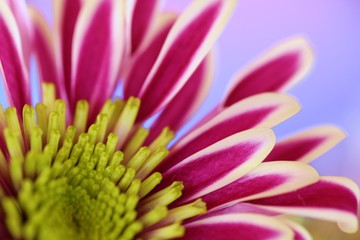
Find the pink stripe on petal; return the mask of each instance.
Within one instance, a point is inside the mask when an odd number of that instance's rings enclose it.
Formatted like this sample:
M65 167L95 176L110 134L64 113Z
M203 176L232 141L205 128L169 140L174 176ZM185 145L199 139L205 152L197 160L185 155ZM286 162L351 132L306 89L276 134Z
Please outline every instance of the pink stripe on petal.
M62 65L64 73L64 82L66 91L70 96L71 88L72 61L73 41L75 27L83 0L53 0L54 17L54 21L56 37L56 43L59 50L58 54L61 56L62 61Z
M310 162L314 160L332 148L337 144L343 139L344 139L345 135L341 130L333 126L321 126L314 128L310 129L295 135L287 139L281 141L275 145L275 147L265 160L266 161L271 161L282 160L293 161Z
M138 48L141 44L153 23L155 15L158 10L160 2L159 0L145 0L147 1L136 0L132 17L131 30L131 52L134 53Z
M219 35L234 8L236 0L212 0L208 1L196 0L192 4L178 19L171 30L152 69L147 77L139 95L143 103L138 116L139 121L144 120L155 112L163 107L172 99L185 83L209 51Z
M320 181L308 186L292 192L272 197L251 201L251 203L256 204L278 212L321 219L338 222L340 228L344 231L351 233L356 232L358 227L357 211L359 199L359 189L356 184L347 178L337 177L322 177Z
M305 76L311 68L313 61L313 56L312 51L307 42L302 36L285 41L277 45L243 70L235 77L225 98L223 105L227 107L246 97L263 92L268 92L285 91L295 84Z
M51 31L46 23L46 21L38 10L34 8L29 8L30 15L33 23L34 38L33 45L35 54L38 64L40 74L40 78L42 82L50 82L54 84L56 88L56 95L58 98L67 99L61 76L59 64L55 56L54 46L54 42L53 37Z
M237 240L241 239L252 240L265 240L276 239L289 240L293 239L293 233L287 226L278 221L274 218L255 214L225 214L223 215L211 217L190 223L185 225L186 229L185 236L180 239L187 240L194 240L192 239L201 240Z
M207 95L210 88L211 81L213 76L213 61L212 56L210 53L203 61L196 70L184 86L179 92L169 103L157 118L150 130L150 134L147 139L147 142L150 143L154 138L160 134L163 128L168 127L173 131L178 131L193 115L200 106L204 99Z
M172 154L167 158L161 166L161 170L164 170L184 159L194 153L220 140L238 132L257 127L263 127L270 128L283 121L298 112L300 108L297 102L292 98L286 95L270 93L264 93L243 100L219 113L202 125L192 131L177 143L172 150Z
M72 101L74 104L77 100L84 99L89 101L91 112L92 119L107 99L111 97L116 83L122 55L122 48L123 40L121 34L121 27L124 24L119 24L119 19L123 17L118 15L123 12L123 8L122 1L105 0L103 1L86 1L80 13L78 21L75 28L73 48L72 63L73 74L72 75Z
M251 204L244 202L241 202L233 204L220 208L212 209L196 218L196 219L200 219L205 218L211 216L216 216L225 214L236 213L249 213L265 215L270 216L277 216L280 214L277 212L268 210L253 204Z
M163 174L163 180L161 184L166 186L174 180L183 182L186 187L182 193L182 198L181 202L188 201L223 187L243 176L260 164L260 163L271 150L275 141L275 137L271 129L253 129L241 133L235 134L212 145L193 155L171 168Z
M118 76L119 79L124 80L125 75L127 72L132 59L132 45L131 40L132 22L135 6L137 0L133 0L135 1L123 1L123 5L124 9L123 17L118 20L120 20L118 24L123 25L122 34L123 41L122 52L122 61L119 69Z
M32 46L33 35L31 21L29 15L27 11L27 5L25 0L6 0L17 23L19 30L22 46L22 51L23 53L26 66L29 64L30 56L30 54Z
M17 27L16 22L10 10L4 1L0 1L0 59L2 67L2 71L4 76L4 85L7 95L9 103L17 108L20 114L24 104L30 104L29 87L27 71L22 52L21 42L18 28Z
M201 197L206 204L208 209L210 209L221 206L241 202L277 195L296 190L317 181L319 177L315 169L304 163L292 162L272 162L272 164L268 163L262 163L252 171L245 176L236 180L233 182L215 191Z
M175 21L177 16L174 14L163 14L156 30L150 41L143 44L140 48L133 58L129 68L130 68L129 72L126 74L126 78L124 84L124 95L126 99L132 96L138 96L142 86L143 86L145 80L157 58L163 44L169 32Z

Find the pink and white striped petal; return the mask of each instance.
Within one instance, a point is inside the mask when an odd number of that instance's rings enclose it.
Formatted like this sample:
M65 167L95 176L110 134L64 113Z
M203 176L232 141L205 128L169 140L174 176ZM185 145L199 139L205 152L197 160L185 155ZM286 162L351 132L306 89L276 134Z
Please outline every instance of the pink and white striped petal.
M55 37L55 54L61 59L61 63L63 70L63 74L65 88L69 97L71 90L72 57L73 45L73 40L75 27L83 1L84 0L53 0L54 19Z
M21 112L23 105L30 103L30 95L28 74L23 55L20 34L15 19L4 0L0 0L0 60L1 64L4 86L7 96L9 104L16 107L20 113Z
M114 90L121 62L124 40L122 35L124 24L124 8L123 1L111 0L97 1L95 0L85 1L79 15L75 28L73 44L72 61L72 100L74 107L76 100L85 99L89 101L90 109L92 109L92 116L99 110L106 100L110 98Z
M56 88L56 94L58 98L67 99L65 88L63 84L61 68L59 67L60 61L55 55L54 39L50 29L42 15L36 8L30 7L29 10L30 16L33 23L33 50L35 54L38 65L40 76L41 82L50 82L54 84Z
M151 115L166 105L178 92L198 66L202 60L210 50L226 23L236 4L237 0L211 0L207 1L199 0L195 0L183 13L178 19L170 31L155 63L145 81L139 96L142 100L142 106L138 118L142 120Z
M214 216L232 213L251 213L264 215L271 216L277 216L280 214L277 212L268 210L258 206L254 204L250 204L245 202L240 202L235 204L229 205L223 208L212 209L203 215L199 216L199 218L201 218L209 216Z
M282 162L262 163L249 173L244 176L217 190L201 197L207 204L207 209L220 208L224 206L256 199L278 195L296 190L313 183L319 180L319 176L314 168L304 163L294 162Z
M187 82L174 98L173 98L161 113L151 127L150 134L147 139L149 143L157 136L158 136L165 127L169 127L174 132L178 131L194 114L198 110L209 91L213 75L214 63L213 56L214 55L210 53L203 61L198 67Z
M147 39L142 44L134 55L131 61L128 72L125 73L126 77L124 83L124 95L126 99L132 96L138 96L147 76L149 73L157 58L165 40L171 28L176 21L177 15L170 13L166 13L159 16L156 22L156 26L153 34Z
M216 216L225 214L238 213L246 213L259 214L269 216L277 216L280 214L277 212L268 210L258 206L254 204L250 204L245 202L241 202L230 205L229 205L223 208L218 208L209 210L209 211L204 214L197 217L197 219L200 219L205 218L211 216Z
M144 39L146 38L147 34L154 23L154 19L159 10L160 2L159 0L146 0L148 1L135 0L134 7L132 16L131 29L131 53L135 52L141 44Z
M303 37L296 37L280 43L264 54L244 69L237 74L231 84L222 104L222 106L227 107L237 102L242 99L252 95L264 92L284 92L301 80L309 71L313 63L313 54L311 48L307 42Z
M132 30L132 21L135 9L135 5L137 1L138 0L133 0L131 1L124 1L124 16L123 23L120 22L119 24L124 24L123 35L124 33L123 40L124 38L123 49L123 60L121 64L121 66L119 70L118 76L120 79L123 78L124 71L126 72L129 63L131 58L132 52L131 34Z
M320 181L295 191L272 197L251 201L251 203L256 204L270 210L292 215L308 217L337 222L340 228L344 231L349 233L353 233L357 231L358 227L357 211L359 199L359 189L356 184L347 178L339 177L321 177Z
M299 161L308 163L314 160L322 155L331 149L341 141L345 138L345 134L341 130L333 126L327 125L313 128L299 133L291 137L281 141L277 143L271 153L267 157L264 161L275 161L280 160L295 161Z
M238 132L257 127L271 128L290 117L299 111L300 107L296 100L291 97L282 94L274 93L263 93L243 100L225 109L203 124L194 129L176 144L172 150L172 154L164 162L161 169L164 170L175 164L196 152L220 140Z
M270 129L254 129L235 134L204 149L191 156L163 173L163 179L161 185L167 186L174 181L181 181L187 187L183 190L180 202L186 202L217 190L235 181L245 175L260 164L272 148L275 140L274 132Z
M255 214L225 214L223 215L211 217L185 224L186 231L185 236L180 239L187 240L194 240L192 239L201 240L236 240L240 239L253 240L257 240L261 239L266 240L273 240L277 239L286 240L292 240L294 235L290 228L275 219L276 218Z
M26 67L28 66L30 58L31 48L32 48L33 32L31 21L29 15L27 11L27 5L25 0L6 0L11 11L16 21L19 30L21 41L22 50L25 62Z

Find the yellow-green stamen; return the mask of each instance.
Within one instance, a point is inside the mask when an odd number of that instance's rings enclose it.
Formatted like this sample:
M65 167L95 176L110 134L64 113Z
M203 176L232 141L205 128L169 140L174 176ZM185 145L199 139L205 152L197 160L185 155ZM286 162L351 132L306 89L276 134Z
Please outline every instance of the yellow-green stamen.
M181 196L184 185L180 182L175 182L170 186L154 193L151 191L161 182L162 174L153 171L156 167L170 152L165 148L175 135L167 128L148 146L143 146L149 131L139 126L135 132L133 126L140 104L139 99L131 98L127 101L118 100L106 102L93 124L87 127L89 106L84 100L78 102L75 112L73 125L66 126L66 105L64 101L54 99L55 90L52 85L46 84L43 86L44 100L34 108L28 105L24 106L22 120L17 117L16 109L10 107L4 111L0 106L0 121L1 135L6 145L6 152L0 151L0 177L3 184L0 190L1 210L6 217L2 220L13 238L24 239L134 239L138 238L151 239L170 239L184 235L185 230L180 222L206 212L205 204L201 200L171 209L168 206Z

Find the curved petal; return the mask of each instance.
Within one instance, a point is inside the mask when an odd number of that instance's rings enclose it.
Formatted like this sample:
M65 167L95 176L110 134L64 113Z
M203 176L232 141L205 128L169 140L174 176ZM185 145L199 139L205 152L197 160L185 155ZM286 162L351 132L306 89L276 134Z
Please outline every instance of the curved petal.
M153 34L150 38L150 40L145 41L142 45L134 55L131 61L128 72L125 73L126 77L124 83L124 95L127 100L130 97L139 95L140 90L143 85L146 78L150 71L158 56L162 46L167 36L177 17L177 14L162 14L158 19L156 23L156 28Z
M280 214L277 212L268 210L258 206L254 204L250 204L245 202L241 202L233 204L232 204L222 208L218 208L212 209L207 212L203 215L201 215L197 218L201 219L210 216L214 216L232 213L248 213L265 215L270 216L277 216Z
M253 214L225 214L223 215L215 216L195 221L185 225L186 229L185 236L180 239L187 240L206 240L210 239L215 240L224 240L222 239L233 240L243 239L250 240L257 240L262 239L266 240L275 239L289 240L293 239L293 232L285 225L273 218L268 216Z
M302 37L296 37L280 43L264 54L248 66L243 70L239 72L232 82L228 91L224 99L223 106L227 107L246 97L263 92L282 92L287 90L305 76L309 71L313 63L313 53L307 41Z
M209 54L198 67L183 87L173 99L169 103L157 118L151 127L149 136L146 141L150 143L156 136L158 136L165 127L169 127L174 132L178 131L193 115L199 108L204 99L207 95L210 88L211 82L213 75L213 58L212 54Z
M146 0L148 1L135 0L134 7L132 16L131 29L131 52L134 53L138 48L143 40L146 36L152 24L153 24L154 18L158 10L160 4L160 0Z
M313 184L292 192L267 198L251 201L251 203L264 207L270 210L277 211L282 213L315 218L337 222L339 226L343 231L351 233L356 232L358 227L357 210L359 199L359 189L356 184L347 178L337 177L321 177L320 181Z
M235 133L243 131L251 128L260 127L270 128L290 117L299 111L300 107L296 101L291 97L285 95L272 93L264 93L245 99L230 107L225 109L203 124L189 133L174 146L172 153L164 162L161 168L162 170L166 169L196 152L214 143Z
M29 64L30 56L30 54L32 46L33 31L30 18L27 9L26 1L24 0L6 0L17 23L19 30L22 46L22 51L23 53L26 66Z
M9 104L16 107L19 113L21 113L22 105L30 103L28 76L28 74L23 56L20 36L15 19L6 3L2 0L0 0L0 7L0 60L2 67L4 85L8 98Z
M314 160L319 157L332 148L337 144L344 139L345 135L341 130L333 126L322 126L313 128L299 133L291 137L281 141L277 143L272 151L265 160L266 161L286 160L289 161L299 161L308 163Z
M56 96L64 99L68 99L67 98L63 84L62 80L62 76L60 72L59 62L55 55L55 49L53 36L50 29L45 20L41 14L37 9L30 7L29 10L33 25L34 34L33 39L33 50L35 54L38 64L41 82L50 82L54 84L56 88Z
M296 190L313 183L319 180L319 176L315 169L306 164L297 162L273 162L269 163L262 163L249 173L244 176L217 190L201 197L206 204L208 209L236 203L267 197L274 196Z
M124 10L123 1L108 0L102 1L85 1L83 8L82 8L75 28L73 44L72 67L72 102L74 107L76 100L85 99L89 101L90 109L92 110L91 115L93 118L95 113L99 111L106 100L111 97L116 83L121 60L124 40L121 35L124 24L118 24L124 21L123 17Z
M120 20L119 24L124 24L123 35L123 42L124 40L123 47L123 59L118 73L118 77L119 79L123 78L123 74L127 71L128 66L132 56L131 57L132 53L131 45L132 45L131 41L132 21L135 9L135 5L137 2L137 0L132 0L130 1L123 1L124 7L124 15L123 19Z
M58 55L61 60L63 71L64 83L66 91L70 96L71 88L71 73L73 44L73 40L75 27L82 4L83 0L53 0L54 19L55 35L55 43L57 52L54 54Z
M234 8L237 0L208 0L210 1L195 0L190 6L178 19L172 28L165 42L155 63L145 81L139 96L143 103L138 116L139 121L143 120L151 115L155 112L163 107L172 99L185 83L209 51L224 27L226 22Z
M273 146L275 139L274 133L269 129L254 129L235 134L204 149L191 156L163 173L163 179L161 185L166 186L174 180L183 182L186 187L182 193L182 202L188 201L219 189L240 178L259 165L271 150Z

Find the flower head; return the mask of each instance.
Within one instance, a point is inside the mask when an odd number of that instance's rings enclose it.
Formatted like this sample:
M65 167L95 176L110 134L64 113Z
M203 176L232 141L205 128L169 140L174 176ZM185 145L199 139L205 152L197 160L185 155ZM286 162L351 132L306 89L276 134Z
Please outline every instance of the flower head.
M15 108L8 108L5 112L1 109L1 121L6 125L3 130L6 147L1 150L1 161L3 166L1 174L2 184L2 209L5 216L2 220L3 229L2 236L9 234L15 238L36 239L133 239L136 235L146 238L165 236L172 238L183 235L184 229L179 222L206 212L205 203L199 199L170 209L168 206L180 197L183 189L183 183L175 181L155 193L151 193L163 177L159 172L151 173L157 164L167 156L168 152L165 146L171 139L171 133L161 135L149 146L139 147L145 131L135 133L122 151L117 150L122 137L110 132L115 132L127 125L128 121L139 106L139 100L131 97L127 102L118 101L107 101L97 119L84 133L89 104L85 101L78 101L73 124L66 127L65 121L66 117L64 100L52 101L53 96L49 99L44 99L47 104L41 103L34 108L28 105L23 108L23 120L19 122ZM157 223L157 229L150 230ZM20 134L23 128L24 137Z
M304 77L312 63L312 51L304 38L296 37L278 44L236 75L225 96L215 108L188 133L168 149L168 145L174 135L194 114L204 99L211 81L212 59L211 48L235 6L236 0L195 0L181 15L163 12L158 7L160 1L142 1L90 0L86 1L76 0L54 1L54 25L52 30L38 11L32 7L27 11L24 1L0 0L0 68L11 107L5 110L0 108L0 234L1 238L27 239L209 239L310 239L309 232L287 215L316 218L337 222L341 229L347 232L356 232L358 224L356 213L359 199L359 189L351 180L339 177L321 177L308 163L336 145L345 136L340 130L332 126L317 127L276 143L275 136L271 128L297 113L300 108L295 99L282 93ZM31 55L36 56L42 83L42 102L34 107L30 106L28 60ZM124 100L111 99L119 81L123 86ZM156 113L158 114L148 130L142 124Z

